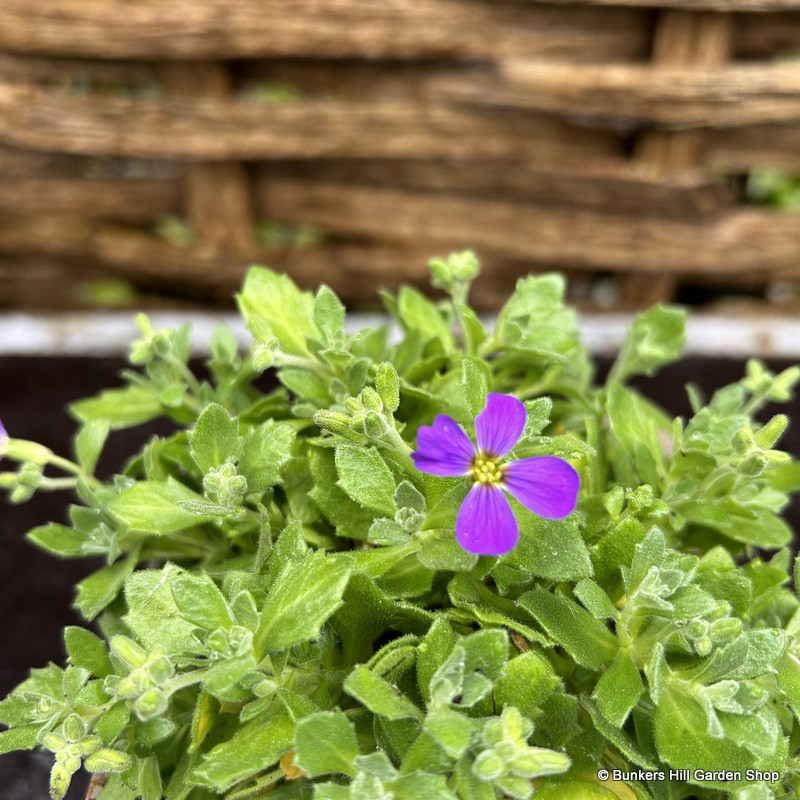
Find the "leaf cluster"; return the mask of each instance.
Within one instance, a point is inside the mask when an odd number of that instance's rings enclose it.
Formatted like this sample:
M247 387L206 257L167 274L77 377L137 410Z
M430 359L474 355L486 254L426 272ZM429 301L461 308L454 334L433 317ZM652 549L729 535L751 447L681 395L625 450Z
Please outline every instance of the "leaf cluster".
M383 299L401 334L393 338L389 326L345 333L345 309L332 291L302 292L287 276L252 268L237 299L254 341L244 358L229 330L216 330L204 379L189 369L189 330L156 331L143 316L124 385L72 405L79 424L73 461L28 442L9 439L4 455L20 465L0 478L16 503L49 488L75 487L68 524L52 523L29 532L30 541L62 558L104 555L107 564L78 585L75 606L94 627L66 629L67 665L38 668L0 704L0 752L42 746L54 754L51 794L62 798L77 767L110 774L100 800L195 800L267 797L273 800L489 800L538 798L761 800L795 796L800 783L794 753L800 744L800 604L790 578L789 530L780 513L800 483L800 467L776 446L789 421L781 414L762 424L754 417L766 403L790 401L800 369L774 375L753 360L744 378L705 401L690 387L693 417L675 420L627 384L632 376L652 373L680 356L685 314L660 305L636 317L607 382L598 384L558 274L522 278L490 331L465 301L478 264L470 253L434 262L435 280L451 297L437 304L408 286ZM512 457L552 454L568 459L582 476L578 509L564 520L546 520L515 503L519 545L503 557L476 557L457 546L453 529L469 481L419 473L410 457L418 428L446 412L471 433L488 391L512 394L526 402L528 423ZM174 432L153 438L108 481L97 478L94 470L109 434L159 417L173 420ZM696 779L695 770L739 772L732 781ZM265 369L274 372L275 388L265 392L255 383ZM625 773L621 780L597 781L600 767ZM640 777L684 769L681 777Z

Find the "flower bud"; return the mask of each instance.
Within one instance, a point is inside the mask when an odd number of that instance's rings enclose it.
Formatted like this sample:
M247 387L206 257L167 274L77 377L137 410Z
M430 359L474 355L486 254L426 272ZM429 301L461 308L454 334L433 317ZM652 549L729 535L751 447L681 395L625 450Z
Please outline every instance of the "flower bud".
M735 452L740 455L746 455L757 446L754 435L750 427L744 427L735 432L731 439L731 444Z
M747 476L754 477L760 475L769 464L769 458L761 451L757 450L752 452L740 461L737 466L738 471L742 474Z
M86 727L84 722L80 716L76 714L70 714L64 721L62 725L62 731L65 738L71 742L79 742L86 734Z
M148 675L154 684L161 685L170 679L175 674L175 669L170 659L164 655L159 655L149 661L145 668Z
M369 386L367 386L360 392L359 399L363 407L369 411L380 412L383 410L383 403L380 396L376 390Z
M788 426L789 420L787 416L783 414L779 414L774 416L761 428L755 434L755 440L758 445L763 448L772 448L780 438Z
M134 710L140 720L145 721L164 713L168 706L168 700L166 695L159 688L152 687L143 693L134 703Z
M111 653L119 658L130 669L142 666L147 662L148 658L147 652L140 646L130 638L122 635L113 636L110 642L110 649Z
M572 764L569 757L561 753L549 749L529 747L515 758L511 766L512 774L525 778L531 778L539 776L559 774L568 770Z
M392 412L396 411L399 405L399 377L395 368L390 362L383 362L378 368L376 379L376 385L377 391L384 405L388 411Z
M274 362L274 353L271 347L266 344L258 344L253 347L252 352L252 366L257 372L262 372L270 368Z
M51 770L50 779L50 796L56 800L60 800L65 796L70 784L72 775L80 766L80 761L73 770L60 761L56 761Z
M477 756L472 766L472 771L479 780L486 782L490 782L494 781L505 773L506 767L504 760L493 748L482 752Z
M131 758L125 753L107 748L104 748L94 753L87 758L85 762L86 769L90 772L123 772L129 768L131 764Z
M364 433L371 439L382 439L389 433L389 427L387 421L383 416L374 410L369 410L364 417Z

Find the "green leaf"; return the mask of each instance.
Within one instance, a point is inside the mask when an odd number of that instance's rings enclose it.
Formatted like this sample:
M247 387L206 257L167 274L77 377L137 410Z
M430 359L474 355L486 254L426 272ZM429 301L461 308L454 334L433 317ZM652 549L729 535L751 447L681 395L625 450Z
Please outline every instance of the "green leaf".
M202 765L195 769L193 776L204 784L218 791L225 791L237 783L273 765L293 747L294 724L288 716L281 715L257 719L240 727L230 739L214 747L204 755Z
M238 472L246 478L248 493L262 493L269 487L279 483L285 466L291 457L292 449L296 435L296 429L292 424L268 420L248 432L244 439Z
M418 646L417 665L417 676L418 686L426 702L430 701L430 691L429 686L431 678L438 669L446 660L452 651L457 639L456 635L448 623L443 617L438 616Z
M431 710L425 718L424 728L437 742L442 749L450 756L455 759L460 758L465 752L480 729L480 724L459 712L450 708L443 707Z
M606 593L593 581L587 578L580 581L573 590L575 595L589 612L599 619L616 619L618 615L616 608Z
M341 711L324 711L306 717L297 723L295 734L296 763L307 771L311 777L331 773L355 774L354 761L360 754L354 726Z
M76 626L67 626L64 631L65 644L70 663L75 666L84 668L97 677L104 677L112 671L106 646L103 640L90 631Z
M309 454L309 465L314 484L308 495L336 529L338 535L356 539L365 540L368 536L370 527L374 520L374 513L362 507L348 496L337 484L337 473L333 453L326 449L312 448Z
M207 630L213 630L217 628L229 629L234 622L227 603L220 590L209 576L205 574L199 575L183 575L176 578L170 583L173 599L178 610L183 619Z
M678 359L685 340L685 329L686 311L677 307L658 304L637 315L628 329L619 355L610 372L610 380L624 382L630 377L638 374L651 375L662 366Z
M334 339L335 335L342 331L345 319L345 308L335 293L326 285L320 286L314 299L313 310L313 320L326 342Z
M130 719L130 711L125 703L123 702L114 705L100 716L94 726L93 732L100 737L106 745L111 745L123 731L127 725Z
M608 390L607 411L612 432L636 467L643 481L653 485L659 485L661 477L660 472L663 462L663 454L658 435L659 428L663 422L647 401L635 392L617 383L610 383Z
M535 718L543 701L560 683L549 661L533 649L514 657L504 665L501 675L495 683L494 696L497 707L515 706L526 717Z
M351 573L351 564L344 559L327 556L321 551L316 551L308 556L303 562L290 564L277 578L271 587L262 611L260 624L254 639L254 649L258 658L262 658L269 651L283 649L318 637L323 624L339 607Z
M472 416L475 417L482 411L486 403L486 397L488 390L488 382L485 374L472 360L465 358L462 362L462 377L461 381L465 399L469 410Z
M373 447L366 448L346 443L337 447L335 458L338 476L337 484L356 502L363 507L376 511L387 516L393 516L396 510L394 495L396 488L395 480L384 460Z
M640 674L628 651L619 650L612 664L601 676L595 688L593 695L600 709L607 718L618 727L622 727L628 715L643 693L644 687Z
M520 537L516 547L501 559L501 563L518 567L531 574L555 581L577 580L591 576L593 572L591 559L576 522L573 518L558 519L554 520L545 518L532 513L515 501L512 504L515 510L520 532Z
M108 504L108 509L122 524L133 530L160 535L172 534L214 518L210 516L199 516L181 507L179 503L183 501L202 502L204 498L170 476L166 482L140 481L122 492Z
M4 755L12 751L31 750L38 744L38 734L41 724L32 724L0 731L0 755Z
M398 316L406 331L418 330L425 339L437 339L448 353L453 347L453 340L449 325L433 303L416 290L408 286L402 286L398 294Z
M467 610L482 624L504 627L519 633L529 641L547 645L546 639L531 626L532 619L518 603L498 596L487 586L471 574L461 573L452 580L448 587L448 593L454 606Z
M124 388L106 390L94 397L77 401L70 406L70 411L81 421L85 423L104 421L108 423L111 429L119 429L136 426L160 416L163 412L163 408L156 398L153 391L136 385L131 385Z
M84 547L87 541L86 534L72 528L55 523L49 524L37 527L29 531L25 537L39 547L59 556L70 557L81 555L84 551Z
M161 777L161 773L157 756L149 756L144 758L139 758L138 769L138 788L141 795L141 800L162 800L163 794L163 787Z
M747 749L734 743L729 737L715 738L709 735L706 712L700 703L692 694L691 685L683 681L672 681L667 682L654 713L655 737L660 756L675 769L689 769L693 775L696 769L717 771L726 770L742 772L746 768L755 766L754 759ZM742 781L732 781L725 783L718 781L704 781L700 785L730 790L734 786L741 785Z
M172 564L167 564L163 569L141 570L130 575L125 582L125 594L128 610L123 619L138 640L146 649L151 650L160 647L168 654L176 654L197 650L197 641L193 635L195 625L183 619L173 597L171 585L174 580L184 575L184 571Z
M247 273L242 291L237 297L238 304L250 330L258 342L268 343L274 337L283 352L296 355L309 356L307 339L317 336L317 327L313 320L314 300L310 293L301 291L287 275L277 273L262 267L253 267Z
M87 620L92 620L117 597L126 579L133 571L138 561L138 551L134 551L126 558L104 567L78 583L77 588L77 595L74 604Z
M344 691L374 713L390 720L397 720L409 718L416 719L422 719L422 712L404 695L395 687L363 665L357 665L344 682Z
M590 669L598 670L614 658L617 650L617 639L605 625L576 603L565 597L552 594L539 586L519 598L518 603L533 615L552 639L563 646L576 662Z
M75 451L79 463L87 475L93 475L96 467L97 462L110 430L110 422L105 418L84 423L75 438Z
M203 474L221 466L229 459L235 459L238 455L240 440L237 421L231 418L225 409L217 403L209 403L199 417L193 431L189 433L190 452Z

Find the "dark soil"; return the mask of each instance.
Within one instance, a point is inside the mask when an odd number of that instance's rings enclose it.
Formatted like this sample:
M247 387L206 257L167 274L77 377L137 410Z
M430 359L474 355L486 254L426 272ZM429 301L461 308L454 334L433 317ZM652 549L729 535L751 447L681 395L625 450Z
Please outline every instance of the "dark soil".
M71 607L74 584L97 567L97 561L60 561L34 548L23 536L31 528L50 521L65 522L65 507L73 499L68 492L37 495L32 503L12 507L0 499L0 697L26 677L30 668L64 660L62 630L66 625L81 624L81 618ZM117 375L124 365L117 359L41 358L0 358L0 416L11 436L36 440L61 453L69 453L75 425L64 410L65 404L121 382ZM742 376L745 362L734 360L688 359L661 372L656 378L639 380L639 388L674 414L687 415L690 411L683 386L691 380L707 393ZM4 755L0 760L0 795L6 800L47 800L50 756L44 752ZM154 433L164 433L170 426L158 424L131 431L113 433L101 464L101 472L109 474ZM795 422L781 445L800 457L800 426ZM83 800L88 778L83 774L75 778L67 800ZM800 530L800 503L796 500L788 514L793 527ZM773 362L769 366L776 371L788 366L788 362ZM799 408L781 408L797 420Z

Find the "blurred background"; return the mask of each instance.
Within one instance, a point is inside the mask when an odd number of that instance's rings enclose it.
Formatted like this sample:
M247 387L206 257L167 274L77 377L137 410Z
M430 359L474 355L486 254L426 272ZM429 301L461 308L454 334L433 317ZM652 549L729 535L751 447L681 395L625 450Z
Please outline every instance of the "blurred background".
M260 262L289 273L304 287L327 283L355 308L376 307L376 289L406 281L426 285L428 258L471 246L486 265L472 299L483 311L497 308L519 275L556 268L570 274L570 299L585 309L627 311L661 300L792 313L800 304L800 96L800 0L330 0L206 0L202 2L101 0L4 0L0 9L0 309L46 310L98 308L229 308L247 263Z

